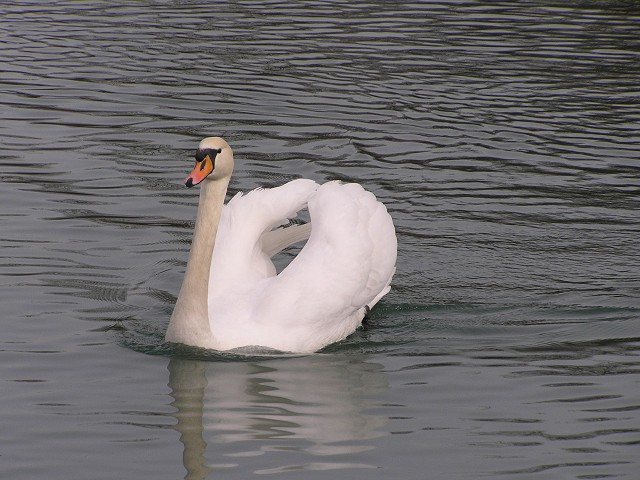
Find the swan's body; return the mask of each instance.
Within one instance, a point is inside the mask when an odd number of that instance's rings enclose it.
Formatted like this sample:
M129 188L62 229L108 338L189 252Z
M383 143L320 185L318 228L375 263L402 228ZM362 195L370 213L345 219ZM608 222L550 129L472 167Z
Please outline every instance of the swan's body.
M388 292L395 267L397 245L393 223L384 206L359 185L334 182L319 185L310 180L295 180L277 188L255 190L245 195L238 194L224 206L224 198L233 166L232 149L220 138L207 138L201 142L196 158L196 167L186 182L188 187L203 180L193 242L182 287L167 330L166 341L220 350L251 346L258 346L293 352L312 352L348 336L359 326L367 310ZM291 244L308 238L307 243L286 268L277 275L270 257ZM308 207L311 224L282 226L300 210Z

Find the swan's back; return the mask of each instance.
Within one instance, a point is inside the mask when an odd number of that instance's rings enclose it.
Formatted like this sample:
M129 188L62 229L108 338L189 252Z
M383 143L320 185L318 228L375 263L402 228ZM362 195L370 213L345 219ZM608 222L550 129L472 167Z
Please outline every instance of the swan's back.
M287 351L310 352L346 337L359 326L368 306L375 304L388 290L395 267L397 244L393 223L383 204L359 185L331 182L318 186L311 181L298 180L274 189L257 191L231 200L221 219L211 270L209 312L212 331L223 349L249 345L259 345ZM311 233L305 247L278 276L269 258L274 236L284 245L290 233L268 234L270 230L307 205L311 219ZM305 229L297 226L292 229L291 238L299 238Z

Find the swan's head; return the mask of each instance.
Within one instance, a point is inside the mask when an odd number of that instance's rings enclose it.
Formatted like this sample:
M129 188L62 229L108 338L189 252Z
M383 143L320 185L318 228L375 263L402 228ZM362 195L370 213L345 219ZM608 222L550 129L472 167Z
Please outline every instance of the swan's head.
M209 137L202 140L199 145L195 155L195 166L191 173L185 179L185 186L190 187L198 184L207 178L214 180L230 176L233 170L234 163L232 150L225 140L219 137Z

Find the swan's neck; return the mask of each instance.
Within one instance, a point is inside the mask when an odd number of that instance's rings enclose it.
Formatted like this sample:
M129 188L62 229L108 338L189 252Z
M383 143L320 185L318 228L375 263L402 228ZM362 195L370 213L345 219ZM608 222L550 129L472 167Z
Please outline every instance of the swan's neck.
M193 238L188 261L182 285L165 336L166 341L190 345L207 347L215 343L211 330L208 314L208 291L210 268L217 230L229 181L229 177L213 180L205 180L202 184Z

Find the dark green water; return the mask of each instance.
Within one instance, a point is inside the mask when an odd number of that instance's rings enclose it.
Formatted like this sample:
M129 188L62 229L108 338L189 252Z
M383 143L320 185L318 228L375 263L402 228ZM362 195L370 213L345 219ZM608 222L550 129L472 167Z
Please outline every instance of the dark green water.
M0 475L10 479L221 478L478 479L637 478L640 433L640 7L633 1L533 2L523 2L164 2L17 1L0 8L0 299L2 303L0 347ZM198 197L181 185L201 136L224 135L236 150L236 172L229 193L301 178L360 182L388 206L397 227L400 254L393 289L372 313L368 326L314 356L236 355L167 347L162 339L184 271Z

